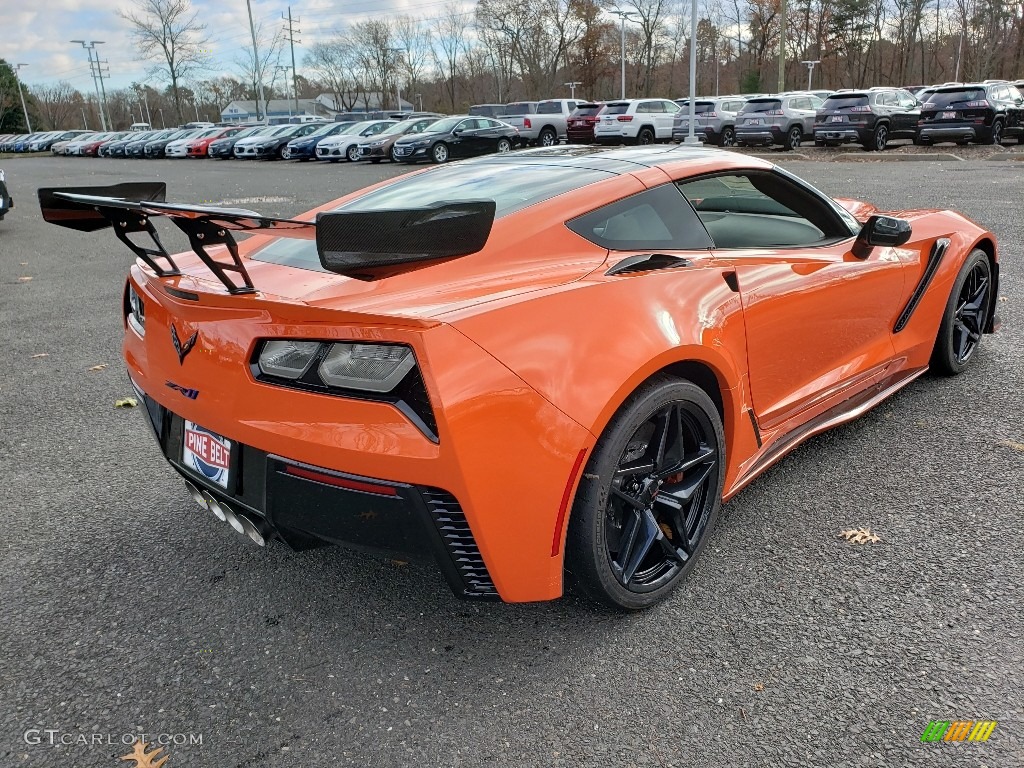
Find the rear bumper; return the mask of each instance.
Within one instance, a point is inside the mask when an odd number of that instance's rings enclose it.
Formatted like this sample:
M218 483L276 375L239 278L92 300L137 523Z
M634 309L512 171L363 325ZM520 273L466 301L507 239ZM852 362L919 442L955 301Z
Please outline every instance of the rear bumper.
M871 137L871 132L863 129L859 130L853 127L835 128L830 128L826 126L815 126L814 131L814 137L816 141L836 141L844 143L853 142L867 142Z
M985 129L981 126L976 127L972 125L958 124L946 124L948 125L928 126L920 126L918 130L918 137L934 141L949 140L972 140L978 138L978 132L977 128Z
M745 143L760 144L781 143L785 135L781 128L774 126L759 126L755 128L750 128L736 127L735 132L736 141Z
M388 552L416 558L434 558L456 596L466 599L496 600L500 599L457 498L442 489L394 482L342 473L289 460L245 445L233 444L228 487L223 488L182 463L184 420L155 401L136 385L156 441L169 464L187 481L216 499L221 506L264 522L264 527L295 550L309 549L321 542L344 544L356 548Z

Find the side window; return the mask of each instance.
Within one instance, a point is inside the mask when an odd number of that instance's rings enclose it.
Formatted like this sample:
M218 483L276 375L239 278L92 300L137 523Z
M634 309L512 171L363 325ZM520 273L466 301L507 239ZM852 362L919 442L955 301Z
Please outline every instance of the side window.
M673 183L667 183L612 203L568 222L568 228L582 237L602 247L622 251L647 250L705 250L712 247L712 242L693 209L687 202Z
M661 103L663 111L667 113L673 114L680 110L680 106L674 102L666 101L662 101Z
M651 112L651 102L641 102L637 104L636 111L637 114L645 114Z
M717 247L722 249L741 248L807 246L829 240L850 237L850 229L833 208L811 191L780 174L771 172L748 172L707 177L678 183L680 190L691 203Z

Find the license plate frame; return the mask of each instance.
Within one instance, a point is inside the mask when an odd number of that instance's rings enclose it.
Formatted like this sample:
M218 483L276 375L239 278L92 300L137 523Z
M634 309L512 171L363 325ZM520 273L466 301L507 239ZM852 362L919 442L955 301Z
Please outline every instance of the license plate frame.
M840 123L844 122L844 117L841 115L832 115L829 122L834 123Z
M951 120L956 119L956 111L944 111L940 113L940 119L947 120Z
M225 490L229 489L233 448L234 444L231 440L189 420L183 420L181 463L192 474Z

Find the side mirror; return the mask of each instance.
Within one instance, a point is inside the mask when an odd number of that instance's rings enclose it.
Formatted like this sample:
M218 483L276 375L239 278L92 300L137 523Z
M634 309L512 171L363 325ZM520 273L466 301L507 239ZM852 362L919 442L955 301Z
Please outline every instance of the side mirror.
M911 223L905 220L887 216L872 216L864 226L857 238L853 251L858 258L866 258L873 247L895 247L905 244L910 238L912 234Z
M452 134L453 136L457 136L461 134L464 130L460 127L458 128L453 129Z

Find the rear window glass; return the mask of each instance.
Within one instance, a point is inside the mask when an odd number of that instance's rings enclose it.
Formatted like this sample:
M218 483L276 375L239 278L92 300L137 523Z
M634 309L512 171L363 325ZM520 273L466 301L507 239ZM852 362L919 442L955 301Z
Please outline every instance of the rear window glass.
M987 95L985 89L981 88L972 88L968 89L961 89L950 91L939 91L932 93L927 102L931 105L941 107L957 103L984 100Z
M823 105L823 109L837 109L850 108L856 106L864 106L868 105L869 101L867 94L848 94L840 96L831 96L826 99Z
M577 117L590 116L598 115L604 105L594 104L586 104L584 105L579 105L572 114Z
M603 115L614 115L625 114L631 105L628 103L613 103L606 105Z
M521 103L513 103L506 105L503 115L533 114L537 112L537 104L532 102L523 102Z
M558 102L545 102L539 104L537 107L537 114L562 114L562 105Z
M782 104L781 100L775 99L767 99L765 100L749 100L744 106L742 111L747 113L754 112L765 112L780 109Z
M355 211L370 211L425 207L433 204L477 200L493 200L496 204L496 219L572 190L613 177L612 173L590 169L574 169L570 172L560 166L517 165L485 162L478 164L463 164L447 165L403 179L366 195L334 210ZM253 259L313 270L323 271L314 241L282 237L251 255Z
M578 235L605 248L622 251L656 249L679 250L701 250L711 248L713 243L693 209L676 186L670 183L661 185L610 204L568 222L567 226Z

